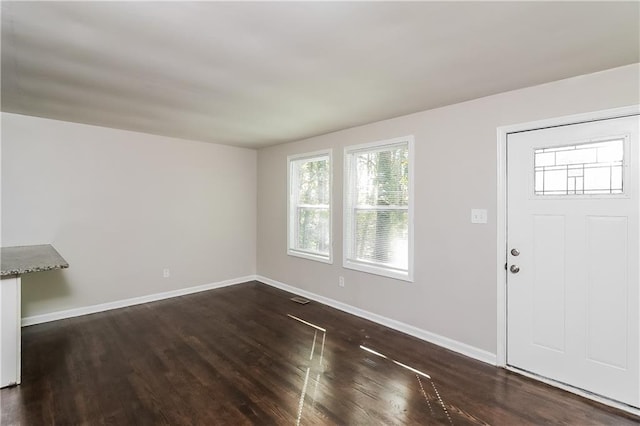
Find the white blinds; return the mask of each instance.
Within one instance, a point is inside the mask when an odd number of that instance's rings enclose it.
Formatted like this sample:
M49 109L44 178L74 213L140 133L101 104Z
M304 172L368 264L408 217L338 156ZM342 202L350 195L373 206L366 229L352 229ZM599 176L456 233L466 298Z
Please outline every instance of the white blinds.
M399 271L408 271L409 267L409 159L409 141L403 141L394 143L351 150L346 149L345 222L345 240L346 260L363 264L377 265Z

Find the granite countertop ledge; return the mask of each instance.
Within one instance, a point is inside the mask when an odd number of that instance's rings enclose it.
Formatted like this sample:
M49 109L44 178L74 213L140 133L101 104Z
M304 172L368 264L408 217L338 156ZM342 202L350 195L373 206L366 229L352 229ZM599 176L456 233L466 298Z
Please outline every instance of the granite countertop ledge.
M67 268L70 266L65 259L50 245L38 245L11 247L4 247L0 248L0 276L6 276L19 275L27 273Z

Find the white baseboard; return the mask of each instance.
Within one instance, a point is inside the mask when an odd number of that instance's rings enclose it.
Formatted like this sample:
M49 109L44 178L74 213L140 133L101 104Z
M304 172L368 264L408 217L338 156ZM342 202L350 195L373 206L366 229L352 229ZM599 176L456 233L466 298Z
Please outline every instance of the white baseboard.
M46 314L23 317L21 323L23 327L43 323L69 318L101 312L131 306L161 300L209 290L233 285L256 280L256 275L251 275L218 282L164 292L95 305L54 312Z
M306 291L296 287L260 275L251 275L213 283L116 301L67 310L32 316L22 318L22 327L80 316L136 305L175 297L220 288L256 280L279 289L311 299L356 316L366 319L393 329L451 350L475 359L496 366L496 355L487 351L475 347L416 327L399 321L395 320L355 307L345 303Z
M405 323L395 320L358 308L342 302L309 292L293 286L259 275L255 279L261 282L288 292L296 294L319 302L348 313L374 322L423 340L472 358L495 366L497 361L496 354L472 346L425 330L419 328Z

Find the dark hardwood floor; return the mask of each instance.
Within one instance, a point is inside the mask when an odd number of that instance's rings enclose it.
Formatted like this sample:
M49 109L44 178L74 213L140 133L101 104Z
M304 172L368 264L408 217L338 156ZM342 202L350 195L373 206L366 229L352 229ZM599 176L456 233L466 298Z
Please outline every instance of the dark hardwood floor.
M616 410L474 360L320 304L299 305L290 301L291 294L254 282L118 310L28 327L23 330L23 385L0 391L0 425L58 425L81 424L151 425L332 424L365 425L389 424L500 425L546 424L601 425L638 425L640 419Z

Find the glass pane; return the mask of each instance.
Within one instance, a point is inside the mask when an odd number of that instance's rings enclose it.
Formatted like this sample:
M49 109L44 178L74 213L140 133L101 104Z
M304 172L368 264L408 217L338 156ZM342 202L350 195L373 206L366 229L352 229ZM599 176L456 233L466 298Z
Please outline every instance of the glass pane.
M581 168L569 168L568 172L568 176L571 177L579 177L583 176L583 174L584 170Z
M322 254L329 254L330 243L329 238L330 233L329 224L329 209L301 208L300 206L297 210L297 249Z
M541 171L536 171L535 174L535 189L536 193L540 191L543 191L544 179L543 181L544 173Z
M584 180L585 190L592 191L605 191L601 193L610 193L610 173L611 171L610 167L601 167L597 168L589 168L585 169Z
M621 193L622 191L623 184L622 175L622 169L621 165L616 167L612 167L611 174L611 180L612 192L615 193Z
M328 205L330 196L329 179L329 163L327 158L320 159L298 160L295 165L295 171L297 178L299 194L298 201L299 204L323 204Z
M559 147L538 149L534 151L534 163L535 195L600 194L618 194L623 193L623 178L622 174L624 157L624 145L622 139L608 141Z
M612 144L604 146L598 148L597 153L599 162L615 162L623 160L623 145L620 140L620 143L616 144Z
M551 192L562 192L566 193L567 187L567 170L553 170L545 173L544 187L544 191Z
M535 158L536 156L535 161L536 167L543 166L548 166L555 165L555 154L553 153L536 153Z
M596 156L597 151L594 147L590 149L577 149L569 151L564 151L555 153L555 165L583 164L595 163L597 161Z
M330 242L330 164L328 155L319 155L317 156L291 160L290 179L290 203L289 220L290 238L289 243L291 249L329 257L331 249Z
M382 205L407 206L409 202L408 189L409 152L408 147L404 145L381 151L359 153L355 154L356 180L356 205Z
M355 257L359 260L374 262L401 269L408 269L408 212L404 210L356 210L355 225Z

